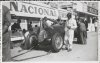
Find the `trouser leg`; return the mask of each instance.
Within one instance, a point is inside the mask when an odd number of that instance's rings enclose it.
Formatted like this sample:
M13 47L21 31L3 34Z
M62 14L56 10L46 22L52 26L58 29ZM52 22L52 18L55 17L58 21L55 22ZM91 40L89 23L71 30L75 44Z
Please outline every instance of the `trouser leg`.
M74 32L73 30L69 30L69 48L72 49L73 44Z
M84 44L86 43L86 32L84 31L85 32L80 32L80 36L81 34L80 38L81 36L81 43Z
M7 43L7 44L3 49L2 51L3 57L2 61L10 61L11 57L10 52L10 43Z
M65 47L66 48L68 48L68 31L65 31L64 41Z
M9 33L4 35L3 34L3 38L2 51L2 57L3 55L2 60L3 61L10 61L11 59L11 58L10 45L10 37Z
M97 27L95 27L95 32L97 32Z
M87 34L86 33L88 32L85 31L84 30L83 35L84 44L87 44L86 38L87 40Z
M80 39L82 45L84 43L83 36L83 32L80 32Z

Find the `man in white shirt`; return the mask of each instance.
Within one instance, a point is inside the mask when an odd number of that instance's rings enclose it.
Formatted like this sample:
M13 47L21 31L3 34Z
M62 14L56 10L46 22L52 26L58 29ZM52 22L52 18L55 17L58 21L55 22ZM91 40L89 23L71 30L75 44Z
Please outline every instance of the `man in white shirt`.
M75 21L75 16L72 17L72 14L70 13L67 14L68 19L65 24L65 44L68 49L68 52L72 50L73 41L74 35L74 31L77 27L76 20Z

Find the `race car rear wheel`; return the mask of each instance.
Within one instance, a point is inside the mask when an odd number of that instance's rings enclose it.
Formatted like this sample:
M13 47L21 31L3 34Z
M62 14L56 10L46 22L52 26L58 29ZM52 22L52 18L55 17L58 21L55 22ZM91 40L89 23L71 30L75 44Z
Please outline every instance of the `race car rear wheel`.
M55 33L52 38L52 50L55 52L59 52L63 45L63 41L62 37L59 33Z

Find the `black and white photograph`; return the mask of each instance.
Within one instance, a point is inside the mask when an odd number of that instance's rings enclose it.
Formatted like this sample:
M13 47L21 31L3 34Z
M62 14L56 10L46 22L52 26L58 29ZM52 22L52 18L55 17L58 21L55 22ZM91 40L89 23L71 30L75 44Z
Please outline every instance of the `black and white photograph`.
M1 18L1 7L0 8L0 63L1 61L1 53L2 55L1 51L1 47L2 49L1 44L1 39L2 41L1 37L2 33L1 35L2 30L1 27L2 26L1 21L2 23ZM1 3L0 1L0 7L1 5Z
M0 0L3 1L100 1L100 0Z
M49 1L2 1L1 7L2 7L2 31L2 55L2 62L29 62L48 61L46 62L55 61L66 61L64 62L71 61L98 61L98 24L100 19L98 17L98 10L99 2L90 2L84 1L86 2L78 1L79 2L71 1L57 1L53 2Z

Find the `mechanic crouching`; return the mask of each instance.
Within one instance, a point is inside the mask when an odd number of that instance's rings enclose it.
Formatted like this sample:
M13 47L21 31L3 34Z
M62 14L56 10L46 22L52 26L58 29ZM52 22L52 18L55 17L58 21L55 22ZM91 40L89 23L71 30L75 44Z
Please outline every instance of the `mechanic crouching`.
M65 37L64 38L65 48L68 49L68 52L72 50L73 41L74 35L74 31L77 27L76 21L74 15L73 18L71 13L69 13L67 14L68 20L66 20L65 25Z

